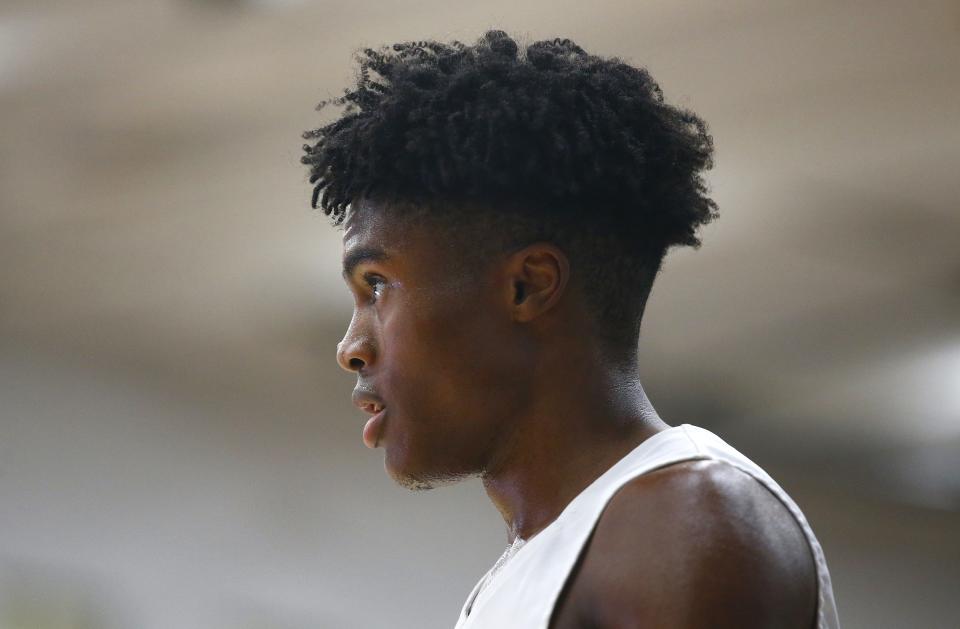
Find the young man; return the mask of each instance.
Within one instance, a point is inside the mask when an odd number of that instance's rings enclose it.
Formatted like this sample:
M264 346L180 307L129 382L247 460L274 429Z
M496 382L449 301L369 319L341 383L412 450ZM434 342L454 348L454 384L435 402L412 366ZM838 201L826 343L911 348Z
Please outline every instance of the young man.
M386 472L409 489L423 489L477 475L506 522L510 547L470 593L456 626L473 629L619 628L834 628L838 625L823 551L797 506L763 470L711 433L688 424L670 427L655 413L637 377L639 322L654 279L669 246L700 245L694 231L717 215L701 174L711 166L712 141L698 116L665 104L659 88L645 70L588 54L570 40L540 41L522 49L502 31L490 31L473 46L422 41L363 51L357 85L333 103L347 106L338 120L304 134L314 202L344 228L343 275L355 299L353 317L336 355L341 367L357 374L354 402L372 415L362 431L367 447L384 447Z

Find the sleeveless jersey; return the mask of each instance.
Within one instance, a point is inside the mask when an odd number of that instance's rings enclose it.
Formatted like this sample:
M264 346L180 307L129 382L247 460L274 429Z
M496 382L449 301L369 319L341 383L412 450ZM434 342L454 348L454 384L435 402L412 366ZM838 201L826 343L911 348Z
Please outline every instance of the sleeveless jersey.
M455 629L547 629L560 592L608 502L624 484L643 474L675 463L697 460L718 460L737 467L761 483L787 507L804 533L816 565L818 588L817 629L840 629L831 582L823 551L805 517L796 504L774 480L756 464L708 430L684 423L657 433L645 440L575 497L552 523L524 543L510 556L511 548L481 579L473 589L462 609Z

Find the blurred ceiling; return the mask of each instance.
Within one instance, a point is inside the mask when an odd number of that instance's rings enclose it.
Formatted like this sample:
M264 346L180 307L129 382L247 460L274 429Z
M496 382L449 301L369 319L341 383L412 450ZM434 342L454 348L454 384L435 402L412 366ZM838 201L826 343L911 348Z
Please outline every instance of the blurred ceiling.
M498 27L529 40L568 36L588 50L648 66L670 101L690 107L709 121L717 148L717 165L710 178L722 217L704 230L701 250L672 252L650 302L641 345L644 379L666 421L718 425L765 443L770 451L893 461L913 477L903 495L923 496L940 505L959 506L960 396L960 73L960 7L954 2L677 3L673 2L451 2L161 1L6 1L0 16L0 349L130 378L190 401L220 389L236 403L276 399L305 410L319 366L332 367L335 340L349 318L350 303L339 277L340 234L308 209L309 187L299 160L301 131L319 123L312 104L341 90L352 77L351 52L359 47L428 37L472 41L487 27Z

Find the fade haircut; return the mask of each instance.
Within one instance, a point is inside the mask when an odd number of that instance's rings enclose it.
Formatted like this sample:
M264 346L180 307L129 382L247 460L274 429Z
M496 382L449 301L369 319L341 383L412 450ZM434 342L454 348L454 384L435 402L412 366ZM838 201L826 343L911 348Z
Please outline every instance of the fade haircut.
M459 42L415 41L364 50L356 55L359 67L355 85L316 107L345 106L337 120L304 133L303 161L309 168L313 204L341 226L348 209L367 199L378 200L400 218L435 221L460 243L463 259L478 264L492 255L542 240L552 241L570 256L572 273L593 313L594 333L611 358L632 363L635 358L641 319L649 292L668 248L675 245L700 246L695 230L717 216L717 205L708 196L702 173L712 167L713 143L704 121L690 111L666 104L659 86L646 70L613 58L593 56L568 39L539 40L523 48L504 31L490 30L471 46Z

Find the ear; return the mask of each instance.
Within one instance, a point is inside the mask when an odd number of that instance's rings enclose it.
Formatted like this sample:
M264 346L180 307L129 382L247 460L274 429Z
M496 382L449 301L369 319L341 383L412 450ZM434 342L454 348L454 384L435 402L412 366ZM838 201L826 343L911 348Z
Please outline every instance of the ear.
M555 245L545 242L536 242L510 255L507 261L506 274L514 320L521 322L531 321L556 305L566 288L570 275L570 263L565 253Z

